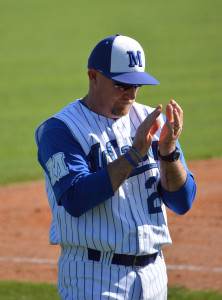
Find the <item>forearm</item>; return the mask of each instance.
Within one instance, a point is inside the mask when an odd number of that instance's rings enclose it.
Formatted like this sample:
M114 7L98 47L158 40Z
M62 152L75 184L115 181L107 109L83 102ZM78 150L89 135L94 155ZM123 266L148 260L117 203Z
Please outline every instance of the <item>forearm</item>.
M121 155L120 157L108 165L107 168L114 192L117 191L117 190L124 181L128 178L131 173L135 168L127 159L124 155ZM132 158L135 163L139 163L139 160L132 150L128 150L130 151L127 151L128 155Z
M187 176L187 172L182 163L179 159L175 162L170 162L164 161L160 159L160 172L161 184L164 189L169 192L175 192L177 191L185 184Z

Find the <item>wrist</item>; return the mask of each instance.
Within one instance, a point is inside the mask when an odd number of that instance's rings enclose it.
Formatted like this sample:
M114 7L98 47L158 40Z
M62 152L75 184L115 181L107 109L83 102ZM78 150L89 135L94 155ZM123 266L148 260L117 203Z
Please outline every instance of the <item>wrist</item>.
M126 158L124 159L128 159L126 160L135 168L139 167L138 166L138 163L130 156L128 152L126 152L122 155Z
M176 145L175 144L173 145L168 145L166 144L165 146L163 145L159 147L159 151L160 155L165 156L169 155L171 153L176 149Z
M128 153L134 161L138 164L142 161L141 160L140 158L132 148L132 147L127 151Z
M172 150L169 154L163 155L160 151L159 149L158 154L158 158L163 161L172 162L174 162L178 160L180 156L180 151L176 146L173 151Z

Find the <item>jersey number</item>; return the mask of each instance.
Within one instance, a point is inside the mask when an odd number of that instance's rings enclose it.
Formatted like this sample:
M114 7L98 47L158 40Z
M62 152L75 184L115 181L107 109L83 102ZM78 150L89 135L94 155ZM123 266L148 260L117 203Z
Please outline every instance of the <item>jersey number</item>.
M148 198L147 200L148 204L148 208L149 214L163 213L162 212L162 210L158 193L157 192L153 192ZM146 181L145 185L146 189L153 189L155 184L156 184L156 177L152 176Z
M69 173L69 171L66 165L64 160L65 156L63 152L60 152L55 154L47 161L46 166L49 172L49 174L51 181L52 186L57 182L55 181L59 181L59 179L63 177Z

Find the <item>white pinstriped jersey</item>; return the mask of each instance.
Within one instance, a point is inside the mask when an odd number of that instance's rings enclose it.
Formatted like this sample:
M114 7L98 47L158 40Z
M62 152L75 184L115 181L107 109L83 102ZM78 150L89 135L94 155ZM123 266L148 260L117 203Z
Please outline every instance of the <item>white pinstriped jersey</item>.
M50 231L50 243L65 246L81 246L95 249L106 252L112 251L116 253L135 254L141 255L154 253L161 249L163 244L170 244L171 240L168 229L165 207L157 192L157 185L159 181L159 170L158 165L151 147L147 155L147 159L138 166L127 180L123 183L114 196L77 218L70 215L62 206L58 206L52 189L50 181L45 172L46 186L46 190L53 216ZM95 113L88 109L80 100L76 100L54 116L64 122L68 127L76 141L78 141L86 155L91 159L91 166L94 171L98 170L104 167L126 151L127 147L132 145L132 139L135 135L136 130L141 123L153 109L135 102L128 115L116 120L110 119ZM153 144L155 146L159 138L160 130L154 135ZM41 124L36 132L37 142L41 132ZM162 115L159 118L162 124L164 123Z

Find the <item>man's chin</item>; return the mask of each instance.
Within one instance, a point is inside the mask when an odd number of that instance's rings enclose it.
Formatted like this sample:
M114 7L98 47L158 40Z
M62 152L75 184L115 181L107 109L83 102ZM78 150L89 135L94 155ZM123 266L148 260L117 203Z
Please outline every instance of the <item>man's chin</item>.
M113 108L112 114L117 118L119 118L127 115L129 112L132 106L132 104L124 104L126 105L122 105L118 107Z

